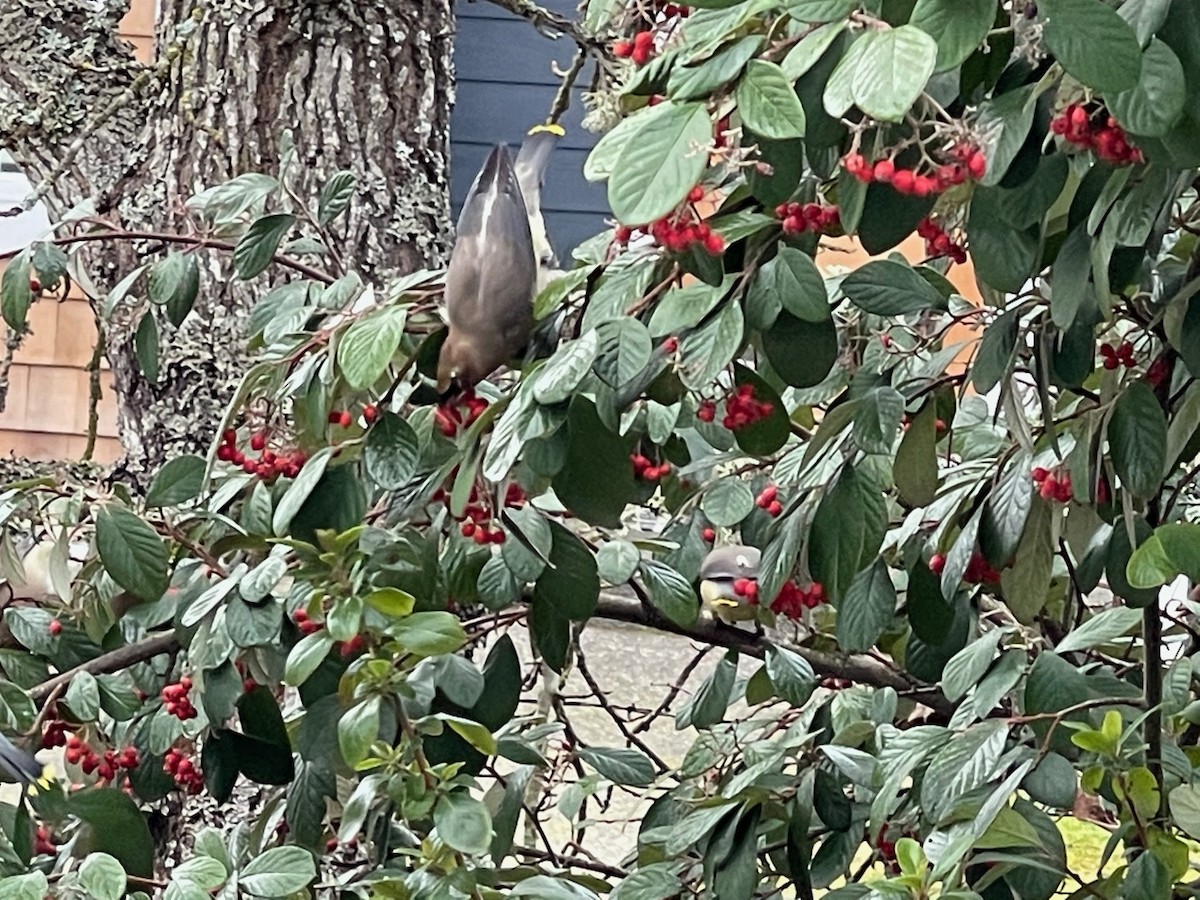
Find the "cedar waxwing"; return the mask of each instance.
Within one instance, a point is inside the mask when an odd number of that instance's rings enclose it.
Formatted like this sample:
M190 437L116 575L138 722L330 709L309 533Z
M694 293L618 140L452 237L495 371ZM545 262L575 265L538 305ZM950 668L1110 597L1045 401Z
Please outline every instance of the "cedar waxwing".
M449 331L441 349L438 364L438 393L444 396L467 390L508 361L526 345L533 326L533 300L542 284L549 280L554 258L540 210L540 187L550 153L563 131L559 126L539 126L531 130L514 163L505 144L495 146L470 189L458 221L456 241L445 278L445 299Z
M757 581L762 552L753 547L742 545L731 545L713 549L703 560L700 570L700 592L704 607L709 613L727 624L757 619L757 606L750 603L751 592L738 593L736 589L740 581L744 589L746 581Z

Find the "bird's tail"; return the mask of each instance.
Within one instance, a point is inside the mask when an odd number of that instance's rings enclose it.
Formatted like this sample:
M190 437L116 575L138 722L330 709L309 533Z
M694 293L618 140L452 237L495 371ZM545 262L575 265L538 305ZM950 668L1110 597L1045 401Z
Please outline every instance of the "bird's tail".
M565 129L556 124L545 124L531 128L522 144L516 158L515 167L524 191L530 193L529 187L536 184L539 190L543 182L546 168L552 153L559 141L565 134Z
M15 746L7 737L0 733L0 765L12 776L26 786L42 780L44 776L44 767L33 755Z

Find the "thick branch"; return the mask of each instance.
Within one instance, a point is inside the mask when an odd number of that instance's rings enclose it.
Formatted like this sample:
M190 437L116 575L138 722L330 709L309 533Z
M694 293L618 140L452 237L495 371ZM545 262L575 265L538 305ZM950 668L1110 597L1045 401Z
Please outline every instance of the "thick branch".
M860 655L835 655L775 642L780 646L803 657L820 675L829 675L879 687L891 687L945 715L953 713L954 705L936 688L912 680L871 657ZM756 635L713 621L698 621L695 625L685 628L661 617L652 617L640 603L609 594L601 595L594 616L635 624L675 633L702 642L735 650L760 658L764 657L768 641Z
M69 683L74 676L85 672L95 675L117 672L158 655L175 651L180 646L173 630L154 634L136 643L127 645L97 657L51 678L32 689L30 695L34 702L39 704L47 700L58 687Z

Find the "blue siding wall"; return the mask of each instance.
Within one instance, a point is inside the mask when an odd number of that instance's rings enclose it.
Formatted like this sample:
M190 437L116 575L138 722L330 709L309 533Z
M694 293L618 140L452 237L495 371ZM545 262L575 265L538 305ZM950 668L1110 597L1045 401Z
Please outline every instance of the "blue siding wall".
M560 83L551 66L555 63L563 71L572 63L576 47L568 38L549 40L525 21L484 0L456 0L457 32L455 49L456 101L451 120L451 203L456 218L475 175L493 144L503 141L515 149L530 126L545 121ZM551 239L564 263L573 247L603 229L608 208L604 184L590 184L582 177L583 162L598 136L582 129L581 88L590 85L592 65L588 63L577 79L570 106L561 123L567 131L550 162L542 205ZM576 0L545 0L540 4L567 17L575 17Z

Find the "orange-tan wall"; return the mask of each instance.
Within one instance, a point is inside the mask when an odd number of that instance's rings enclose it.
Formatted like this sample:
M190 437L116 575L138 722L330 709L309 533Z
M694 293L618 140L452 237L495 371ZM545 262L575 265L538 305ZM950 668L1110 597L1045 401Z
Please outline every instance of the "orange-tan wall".
M14 456L38 459L80 459L84 452L88 433L89 381L87 369L97 337L91 308L80 293L64 298L44 297L31 306L29 321L30 330L15 357L10 371L6 407L0 415L0 456ZM121 35L133 45L139 58L148 61L153 49L155 0L133 0L130 10L121 24ZM102 372L102 391L94 458L100 461L114 461L120 454L110 376L106 365ZM0 323L0 341L4 336L4 326Z

